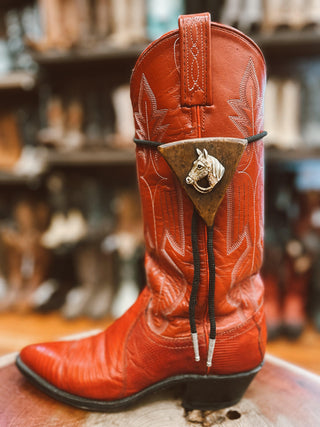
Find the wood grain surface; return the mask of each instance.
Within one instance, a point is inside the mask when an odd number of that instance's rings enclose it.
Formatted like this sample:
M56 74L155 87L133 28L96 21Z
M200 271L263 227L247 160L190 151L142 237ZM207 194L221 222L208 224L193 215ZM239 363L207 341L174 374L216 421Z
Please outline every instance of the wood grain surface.
M207 411L193 411L186 413L182 407L177 390L159 393L150 396L128 410L116 413L94 413L75 409L55 401L33 387L20 373L14 365L15 354L0 357L0 427L23 427L27 426L68 427L89 426L163 427L213 426L213 425L250 427L271 426L299 427L303 426L314 427L319 426L320 414L320 377L267 354L265 365L247 391L243 399L235 406L215 412Z

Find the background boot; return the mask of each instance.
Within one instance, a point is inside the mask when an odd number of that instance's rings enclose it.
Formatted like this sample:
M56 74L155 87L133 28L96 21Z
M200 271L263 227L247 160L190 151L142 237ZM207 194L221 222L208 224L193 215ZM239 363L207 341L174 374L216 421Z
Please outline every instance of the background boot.
M309 254L305 252L305 249L301 241L293 239L288 242L286 249L287 251L287 256L285 262L286 269L285 288L286 288L283 305L283 331L286 336L291 339L297 339L302 334L307 322L306 308L309 285L311 277L311 272L312 260Z
M145 264L147 284L134 305L105 331L93 337L77 341L47 343L25 347L17 360L18 367L47 393L66 403L93 410L121 409L150 392L182 382L185 393L183 405L187 408L217 409L237 402L261 365L265 351L266 333L263 310L263 287L259 272L262 260L263 230L263 151L262 134L249 138L263 130L263 95L265 83L265 64L261 52L251 40L236 30L211 22L209 13L179 17L179 30L165 34L142 53L135 66L131 80L131 96L136 125L137 167L143 214L146 246ZM191 182L193 173L198 176L203 167L208 173L206 182Z
M264 143L273 146L278 146L278 144L281 149L282 126L281 117L282 110L281 107L284 104L281 101L280 93L281 85L281 81L276 78L269 78L267 82L265 94L265 108L264 112L265 114L264 119L265 129L268 129L268 135Z
M282 329L282 312L281 297L279 285L277 277L271 274L262 276L263 278L265 289L265 295L264 306L265 310L266 320L268 335L268 341L274 340L280 336Z
M254 33L258 32L261 26L263 19L263 4L262 0L245 0L242 6L239 11L239 29L247 33Z
M300 84L297 80L291 79L287 79L282 81L280 89L279 111L280 119L280 147L283 149L297 149L301 144L300 120L301 104L300 98L301 92ZM287 108L289 104L291 107Z

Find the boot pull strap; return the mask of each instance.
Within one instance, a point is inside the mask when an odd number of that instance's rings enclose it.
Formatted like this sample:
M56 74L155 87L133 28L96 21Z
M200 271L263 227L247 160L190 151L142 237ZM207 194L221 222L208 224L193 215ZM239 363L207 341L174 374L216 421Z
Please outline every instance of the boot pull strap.
M181 69L181 105L189 107L197 105L212 105L212 84L211 80L212 76L211 61L211 29L210 25L211 19L210 13L201 13L203 14L185 15L181 15L179 18L180 57Z

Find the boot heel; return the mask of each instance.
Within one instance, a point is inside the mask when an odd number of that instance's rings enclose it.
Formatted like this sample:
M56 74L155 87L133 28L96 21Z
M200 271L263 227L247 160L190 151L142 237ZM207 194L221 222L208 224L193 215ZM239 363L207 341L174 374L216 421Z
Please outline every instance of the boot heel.
M217 410L231 406L237 403L241 398L245 392L255 375L260 370L262 365L250 371L242 373L230 375L225 375L195 376L186 383L186 388L182 404L186 410L191 410L195 409L202 410Z

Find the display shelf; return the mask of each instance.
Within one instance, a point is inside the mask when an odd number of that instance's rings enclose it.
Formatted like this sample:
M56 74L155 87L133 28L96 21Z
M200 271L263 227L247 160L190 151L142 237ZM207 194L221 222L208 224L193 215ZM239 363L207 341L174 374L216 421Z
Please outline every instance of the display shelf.
M30 185L35 183L39 181L40 175L23 175L17 174L13 172L7 171L0 171L0 185Z
M11 9L15 7L27 6L28 5L33 3L35 1L33 0L1 0L1 8L5 10L6 9Z
M13 71L6 74L0 76L0 90L16 89L29 90L33 89L36 83L36 77L37 79L36 73L33 73L25 71Z
M62 166L88 166L101 165L124 164L133 164L135 160L135 155L134 150L122 149L124 150L119 149L119 150L103 148L104 149L87 149L72 151L65 151L49 150L48 155L48 163L49 167Z
M43 178L41 177L51 170L57 167L89 167L98 166L127 165L134 165L135 161L135 155L134 148L130 150L126 149L96 148L97 147L91 149L87 148L82 150L62 151L51 149L47 150L45 165L41 173L32 175L22 174L17 174L13 171L0 171L0 185L30 185L37 182Z
M43 52L33 52L32 56L35 61L42 65L58 64L78 62L96 61L103 60L115 60L123 58L133 58L138 57L141 52L146 48L147 44L140 43L125 47L118 46L109 44L97 45L90 48L76 48L64 51L50 50Z
M320 159L320 148L311 148L299 149L283 150L279 148L271 147L266 147L265 152L265 156L266 162L295 162L303 160L312 159Z
M253 39L258 45L266 56L282 56L282 57L294 55L298 55L302 56L320 54L320 29L311 29L298 31L290 30L280 30L270 33L263 32L251 35Z
M43 173L38 175L20 175L7 171L0 171L0 184L28 184L36 181L41 178L42 174L56 167L86 167L110 165L133 165L135 162L135 153L134 149L122 149L100 148L95 147L90 149L88 148L80 150L66 151L60 150L48 149L46 160L46 167ZM276 163L294 163L302 160L315 159L320 159L320 148L310 149L280 150L282 149L271 147L265 148L265 159L267 164Z
M119 46L107 43L90 47L77 47L67 50L51 50L40 52L33 51L32 55L34 61L42 65L105 60L115 60L123 58L136 58L148 46L148 42L125 46ZM311 55L320 54L320 29L309 29L300 31L288 30L280 30L273 32L262 32L250 35L262 50L266 56L270 56Z

